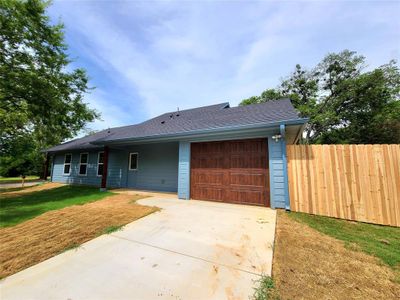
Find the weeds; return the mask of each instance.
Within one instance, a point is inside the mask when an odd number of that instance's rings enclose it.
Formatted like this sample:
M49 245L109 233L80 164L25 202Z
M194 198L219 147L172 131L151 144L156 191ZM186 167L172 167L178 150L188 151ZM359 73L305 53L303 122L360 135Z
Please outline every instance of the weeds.
M109 226L104 229L103 230L101 234L110 234L117 231L122 230L122 229L124 225L111 225L113 226Z
M260 279L254 282L258 285L254 288L253 300L278 300L280 299L279 294L276 288L273 280L271 276L261 275Z
M73 243L71 244L61 251L61 253L67 252L67 251L79 248L81 245L77 243Z

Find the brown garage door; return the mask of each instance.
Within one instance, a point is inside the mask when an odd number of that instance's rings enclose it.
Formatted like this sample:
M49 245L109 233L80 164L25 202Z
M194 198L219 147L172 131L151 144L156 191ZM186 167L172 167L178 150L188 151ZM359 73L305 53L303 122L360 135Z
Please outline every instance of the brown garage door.
M234 203L270 206L269 191L269 180L267 148L267 139L254 139L250 140L243 140L197 143L191 143L191 198L195 199Z

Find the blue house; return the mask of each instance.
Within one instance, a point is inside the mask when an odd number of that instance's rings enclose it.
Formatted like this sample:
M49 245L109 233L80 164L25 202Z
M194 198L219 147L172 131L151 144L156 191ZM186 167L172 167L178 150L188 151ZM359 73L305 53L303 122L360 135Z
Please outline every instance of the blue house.
M99 186L103 189L110 188L127 188L158 191L177 192L179 199L194 199L266 206L274 208L288 208L289 204L287 180L286 145L296 143L301 135L307 119L301 118L288 99L282 99L261 104L233 107L226 103L166 113L139 124L108 129L94 134L58 145L47 150L52 157L51 181L56 182Z

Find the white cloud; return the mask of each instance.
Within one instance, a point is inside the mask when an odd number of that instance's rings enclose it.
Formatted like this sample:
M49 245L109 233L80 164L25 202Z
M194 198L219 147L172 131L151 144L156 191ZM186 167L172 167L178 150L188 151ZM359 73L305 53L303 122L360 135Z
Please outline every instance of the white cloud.
M102 111L105 122L111 126L131 123L174 109L178 106L182 109L226 101L236 104L242 99L259 93L264 89L277 86L280 78L288 74L298 62L310 67L318 62L326 53L347 48L358 50L378 64L387 63L387 57L398 56L400 47L395 41L400 35L393 28L399 25L394 8L381 6L376 3L330 3L263 2L259 3L217 2L154 2L150 3L122 2L56 2L51 11L56 18L61 14L74 48L80 59L90 64L89 74L97 81L98 90L88 97L89 102ZM386 46L378 51L375 47L383 42ZM363 31L363 26L370 26L368 33ZM102 126L98 121L94 126Z

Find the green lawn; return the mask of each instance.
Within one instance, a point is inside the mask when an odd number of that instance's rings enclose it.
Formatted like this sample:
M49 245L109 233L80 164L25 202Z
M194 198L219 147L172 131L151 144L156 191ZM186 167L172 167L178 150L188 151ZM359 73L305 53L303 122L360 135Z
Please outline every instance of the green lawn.
M358 222L354 222L332 218L301 213L291 212L287 214L293 219L306 224L320 232L345 242L347 246L361 250L371 255L373 255L381 259L387 265L398 270L400 269L400 228L385 226L369 224Z
M98 187L78 186L63 186L57 188L39 191L19 196L6 196L0 193L0 227L12 226L35 217L48 211L60 209L72 205L80 205L102 199L112 194L111 192L100 192Z
M20 177L0 177L0 184L5 183L17 183L22 182L22 178ZM40 179L39 176L26 176L25 181L26 182L31 181L35 181Z

